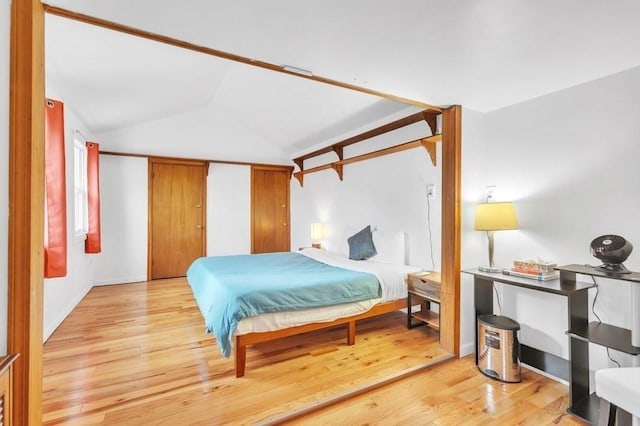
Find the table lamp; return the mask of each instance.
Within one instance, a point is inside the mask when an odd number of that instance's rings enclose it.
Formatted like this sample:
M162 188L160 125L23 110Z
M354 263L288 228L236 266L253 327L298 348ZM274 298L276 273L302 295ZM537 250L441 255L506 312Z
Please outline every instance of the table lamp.
M485 272L501 272L503 268L498 268L494 267L494 232L504 230L513 230L518 229L518 225L513 204L510 202L496 202L492 203L484 203L476 205L475 222L474 229L480 231L486 231L488 239L489 261L489 266L480 266L479 270Z
M312 247L315 248L321 248L321 241L323 237L323 228L322 223L312 223L311 226L311 233Z

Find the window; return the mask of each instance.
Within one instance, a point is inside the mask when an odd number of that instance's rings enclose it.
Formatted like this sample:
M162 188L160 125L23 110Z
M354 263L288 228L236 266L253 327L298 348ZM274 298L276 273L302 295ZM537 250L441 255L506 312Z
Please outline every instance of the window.
M87 150L85 144L76 138L74 138L74 235L78 237L87 235L88 229L88 222L87 171Z

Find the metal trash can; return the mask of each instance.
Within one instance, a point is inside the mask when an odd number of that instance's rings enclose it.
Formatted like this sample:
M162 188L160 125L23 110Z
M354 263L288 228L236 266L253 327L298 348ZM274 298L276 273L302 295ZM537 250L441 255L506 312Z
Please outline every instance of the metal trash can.
M520 348L517 333L520 329L520 324L507 316L490 315L478 315L477 322L478 354L478 368L486 376L505 382L513 383L521 381Z

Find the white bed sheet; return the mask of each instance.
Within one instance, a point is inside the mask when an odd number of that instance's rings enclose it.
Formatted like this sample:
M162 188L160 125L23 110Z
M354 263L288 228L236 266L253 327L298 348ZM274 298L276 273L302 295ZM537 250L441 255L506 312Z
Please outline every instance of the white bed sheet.
M356 261L349 259L343 255L324 250L309 248L301 251L301 253L316 260L335 266L358 271L370 273L376 275L381 285L382 291L381 301L396 300L407 296L406 278L408 273L420 271L420 268L401 264L394 264L371 261Z
M308 248L300 252L305 255L314 259L331 265L374 274L379 280L382 290L382 298L310 309L263 314L243 319L239 322L234 335L241 335L253 332L267 332L315 322L330 322L343 317L356 315L367 311L378 303L406 298L407 294L406 277L409 272L417 272L420 268L404 265L397 265L372 261L353 261L340 254L334 253L324 250Z

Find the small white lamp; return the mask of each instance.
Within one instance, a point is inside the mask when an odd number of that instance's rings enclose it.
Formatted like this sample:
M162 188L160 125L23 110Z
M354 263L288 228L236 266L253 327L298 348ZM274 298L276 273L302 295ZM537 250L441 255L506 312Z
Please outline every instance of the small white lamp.
M479 267L479 271L490 272L501 272L503 268L498 268L494 267L494 232L504 230L513 230L518 229L518 225L513 204L510 202L495 202L493 203L484 203L476 205L475 222L474 229L480 231L486 231L488 239L489 261L489 267L483 266Z
M312 247L317 248L321 248L321 241L323 237L323 227L322 223L312 223L311 226L311 233Z

